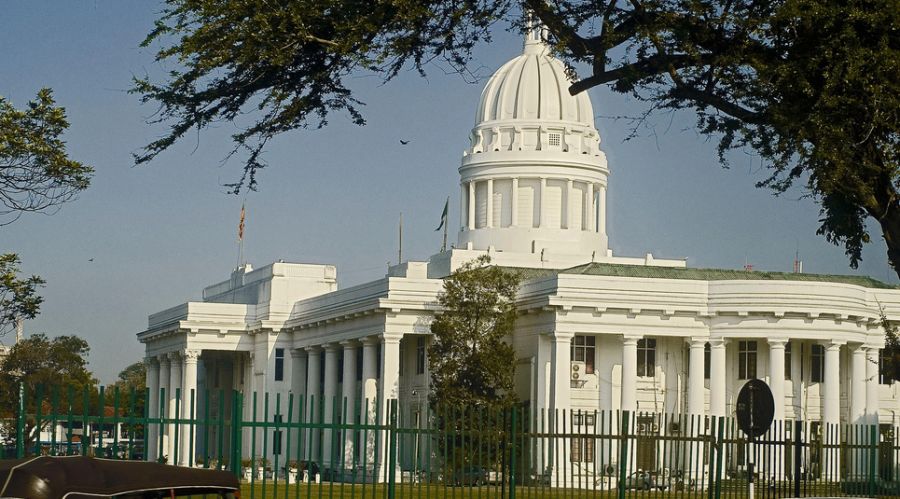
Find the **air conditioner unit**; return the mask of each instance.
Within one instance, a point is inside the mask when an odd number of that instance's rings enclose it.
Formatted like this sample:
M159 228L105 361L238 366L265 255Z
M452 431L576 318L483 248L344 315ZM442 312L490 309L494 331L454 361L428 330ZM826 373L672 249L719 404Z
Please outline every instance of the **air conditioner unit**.
M571 380L576 381L583 379L585 375L586 367L586 363L578 361L572 361L571 364Z

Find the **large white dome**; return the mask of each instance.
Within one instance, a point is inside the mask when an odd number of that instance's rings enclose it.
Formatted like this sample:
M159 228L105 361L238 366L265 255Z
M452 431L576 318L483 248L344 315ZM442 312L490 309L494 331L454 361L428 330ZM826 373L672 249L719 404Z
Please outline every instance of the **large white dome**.
M463 248L521 253L560 253L580 255L587 259L607 253L606 216L605 200L608 171L605 156L599 147L600 138L595 126L592 106L588 94L569 95L569 83L563 63L552 57L536 31L532 30L527 37L523 53L503 65L492 77L484 88L476 113L476 122L470 136L470 147L465 151L460 168L461 184L461 226L457 244Z
M524 53L503 65L491 78L483 90L477 111L476 124L501 120L534 120L568 122L594 128L594 116L590 99L585 91L574 96L569 93L568 88L571 83L566 75L563 63L550 55L546 46L538 40L528 39L526 43Z

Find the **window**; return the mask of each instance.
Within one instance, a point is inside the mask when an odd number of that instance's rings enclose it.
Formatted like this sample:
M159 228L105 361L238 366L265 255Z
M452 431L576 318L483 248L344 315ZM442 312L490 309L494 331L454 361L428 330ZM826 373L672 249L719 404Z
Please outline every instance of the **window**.
M282 431L280 428L276 428L273 433L272 449L273 455L281 455L282 447ZM274 415L274 423L278 425L282 424L282 415Z
M739 357L738 359L739 379L756 379L757 361L757 341L739 341Z
M416 374L424 374L425 370L426 358L426 337L424 336L417 337L416 356Z
M561 134L555 133L550 133L548 137L548 142L550 146L560 146L561 142Z
M573 339L571 349L571 361L585 362L585 373L588 374L594 373L595 359L595 342L596 338L594 336L576 335Z
M884 349L880 349L879 352L878 362L879 384L891 385L893 372L891 372L890 365L886 365L885 360L885 354Z
M656 339L640 339L637 344L637 375L643 377L653 377L655 374L655 361Z
M792 380L791 355L791 342L789 341L785 344L784 355L784 368L785 366L784 376L785 380Z
M592 463L594 460L594 445L595 441L594 438L576 438L571 438L571 445L570 462L577 462Z
M275 381L284 381L284 348L275 348Z
M710 379L711 363L711 345L707 342L704 347L704 379Z
M824 356L825 354L823 345L813 344L811 350L811 365L810 382L824 382Z

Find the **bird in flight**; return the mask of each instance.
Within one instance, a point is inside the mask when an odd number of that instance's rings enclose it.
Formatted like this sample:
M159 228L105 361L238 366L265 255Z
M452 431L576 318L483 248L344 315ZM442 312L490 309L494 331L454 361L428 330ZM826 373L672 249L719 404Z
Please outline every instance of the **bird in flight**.
M401 145L405 145L409 144L409 142L411 141L407 140L400 139L400 141Z
M92 258L88 259L89 262L93 262L94 260L94 258Z

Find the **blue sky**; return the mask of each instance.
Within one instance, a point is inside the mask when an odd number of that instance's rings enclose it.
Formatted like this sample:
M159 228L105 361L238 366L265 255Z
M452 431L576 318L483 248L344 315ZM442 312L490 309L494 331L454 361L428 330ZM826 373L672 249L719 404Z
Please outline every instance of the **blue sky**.
M91 188L53 214L28 214L0 231L0 251L20 253L25 271L47 279L41 316L26 323L26 333L77 334L91 343L91 367L102 382L112 382L123 367L142 358L143 350L134 335L145 328L148 314L199 297L203 286L225 279L238 260L236 230L243 196L229 195L221 185L240 176L240 160L222 164L234 126L225 122L199 136L194 134L147 166L133 167L132 154L164 131L145 122L156 109L127 93L132 75L159 75L168 68L153 61L153 50L138 48L162 6L151 1L7 1L0 17L0 94L21 108L43 86L52 87L58 102L66 107L71 126L66 138L72 156L97 168ZM364 102L368 127L356 127L345 116L333 116L327 129L289 133L272 142L265 156L270 166L261 173L259 191L246 194L245 257L257 267L275 260L337 264L340 287L383 277L387 262L397 262L397 218L404 213L404 259L425 259L440 248L440 233L434 232L446 196L451 196L451 227L457 226L458 168L483 83L493 70L521 51L521 37L499 30L493 44L479 48L474 66L484 78L475 85L434 65L425 79L410 71L386 85L371 75L356 75L350 84ZM696 133L692 113L656 114L637 138L627 141L628 122L610 117L639 115L643 107L632 99L598 88L590 92L611 174L608 196L610 246L619 255L687 258L691 267L741 268L747 261L759 270L790 271L798 247L806 272L868 275L895 284L899 280L886 262L884 245L877 230L858 270L851 270L843 251L815 235L819 210L800 188L778 197L752 186L766 174L758 158L740 151L732 155L732 169L721 169L715 157L715 142Z

